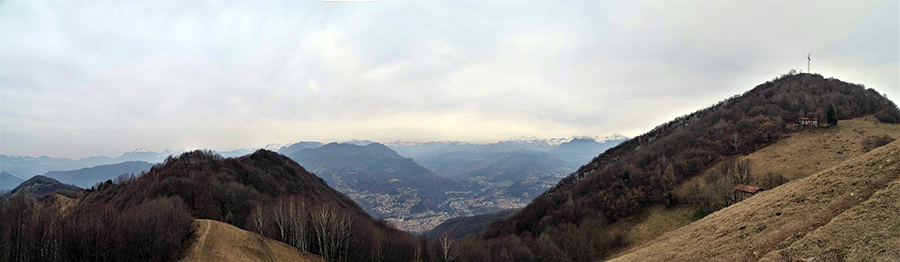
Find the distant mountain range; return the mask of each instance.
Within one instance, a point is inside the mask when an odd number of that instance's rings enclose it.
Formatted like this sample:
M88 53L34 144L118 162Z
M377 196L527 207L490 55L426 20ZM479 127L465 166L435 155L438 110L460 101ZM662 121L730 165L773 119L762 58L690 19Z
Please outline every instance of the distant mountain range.
M432 160L428 158L426 166L440 175L456 179L460 182L464 190L473 191L477 195L494 195L494 199L500 197L511 198L520 198L528 201L556 183L565 175L575 170L578 167L547 152L521 149L516 151L500 152L484 152L456 151L443 154Z
M123 163L105 165L68 171L50 171L44 174L44 176L56 179L61 182L75 185L84 188L89 188L97 183L108 180L114 180L119 176L124 174L139 175L143 172L149 171L154 164L142 161L128 161Z
M325 144L314 141L303 141L289 145L269 144L265 148L289 157L319 176L331 186L354 199L370 214L377 217L400 219L401 229L413 231L427 230L446 219L462 215L474 215L521 207L532 199L557 183L560 179L605 150L629 138L619 135L604 137L579 137L548 139L521 137L493 143L476 143L453 141L431 142L407 142L399 141L383 144L362 140ZM9 190L22 181L14 178L41 175L84 188L89 188L102 181L113 180L123 174L139 175L169 157L191 149L176 151L166 150L160 153L146 150L135 150L114 158L102 156L79 159L0 155L0 169L8 174L3 176L2 188ZM253 153L252 148L215 152L223 157L237 157ZM425 224L418 223L415 219L430 220Z
M282 154L286 156L289 156L301 150L311 148L317 148L322 146L323 144L319 142L309 141L302 141L286 146L282 146L277 149L276 148L277 152Z
M44 174L50 171L65 171L81 169L82 168L113 164L131 161L141 161L151 163L160 163L170 155L179 153L167 150L160 153L142 150L138 150L127 152L115 158L100 156L89 157L76 160L68 158L62 158L45 156L37 157L10 155L0 155L0 171L7 172L25 178Z
M549 152L560 159L564 159L575 165L579 166L589 162L595 157L607 150L629 139L623 136L618 136L613 139L601 140L586 137L576 138L561 144Z
M323 178L329 185L348 195L374 216L400 220L391 222L405 230L420 232L429 229L446 219L462 215L474 215L521 207L554 185L562 178L575 171L581 163L575 161L588 161L608 148L628 139L623 136L613 136L605 138L576 137L568 139L547 139L525 138L492 143L444 142L396 142L384 144L363 140L326 144L306 141L280 147L279 152L287 155L312 172Z
M584 141L593 141L602 145L597 148L607 149L629 139L628 137L618 134L603 137L581 136L575 136L567 138L560 138L542 139L531 136L518 137L503 141L487 143L478 143L458 141L407 142L399 141L387 143L382 143L393 149L402 155L416 159L433 157L444 153L458 151L480 151L505 152L523 149L527 150L542 151L549 152L565 144L573 142L578 143ZM372 141L352 141L358 144L365 144ZM594 156L602 152L602 150L594 154ZM578 162L574 163L579 165L584 163Z
M592 149L577 149L590 157L595 156L607 148L628 139L620 134L604 137L580 137L545 139L540 139L533 137L519 137L504 141L489 143L477 143L454 141L428 142L409 142L397 141L383 144L406 157L410 157L421 163L422 159L433 158L445 153L457 151L469 151L478 152L482 151L503 152L524 149L550 152L562 159L572 162L577 165L583 164L588 157L576 157L571 153L566 153L567 144L584 142L592 140L598 144ZM21 178L29 178L36 175L42 175L50 171L68 171L97 166L115 164L130 161L141 161L149 163L162 163L169 155L177 155L195 149L187 148L175 151L169 150L157 152L140 149L124 153L118 157L96 156L77 159L43 156L37 157L0 154L0 172L7 172ZM304 149L322 147L324 143L312 141L303 141L289 145L269 144L262 148L280 153L287 156ZM214 151L224 157L234 157L246 155L254 152L257 148L247 148L228 151ZM374 142L366 140L352 140L345 143L359 145L367 145Z

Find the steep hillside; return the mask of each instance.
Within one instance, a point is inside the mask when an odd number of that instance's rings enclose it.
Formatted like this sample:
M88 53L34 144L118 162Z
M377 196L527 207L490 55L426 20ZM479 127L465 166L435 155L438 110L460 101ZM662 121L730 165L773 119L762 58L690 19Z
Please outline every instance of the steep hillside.
M180 261L186 262L201 261L245 261L249 262L264 261L281 261L316 262L321 261L321 257L305 252L286 244L236 227L219 221L204 219L196 219L192 224L194 234L184 248L185 253Z
M738 157L738 159L749 161L756 185L768 189L772 188L766 179L771 174L785 177L794 180L814 174L840 164L845 161L864 154L862 143L871 137L890 136L900 139L900 124L888 124L880 123L872 116L842 120L837 127L826 129L810 129L793 133L773 144L750 154ZM627 232L630 242L629 247L636 249L667 232L688 224L697 219L697 207L685 204L667 208L662 204L611 226ZM680 199L690 199L693 183L706 181L704 176L699 176L678 186L673 192ZM704 172L712 172L719 168L717 164ZM623 250L626 254L630 250Z
M760 193L748 199L714 213L694 223L665 234L645 247L618 258L614 261L695 261L710 260L735 261L761 260L768 261L831 261L846 260L885 261L900 258L900 221L897 216L900 211L900 159L900 142L895 142L864 155L849 160L827 170Z
M0 191L6 190L10 190L14 188L23 182L24 180L6 172L0 172Z
M82 189L73 185L61 183L61 182L55 179L39 175L31 178L21 183L9 192L10 195L34 195L38 196L57 191L66 190L80 190Z
M418 213L440 211L439 206L447 197L446 192L455 188L457 183L452 180L438 176L409 158L405 158L383 145L375 143L366 146L333 143L317 148L300 150L289 157L317 174L334 187L346 193L363 206L367 211L378 216L396 218L407 218Z
M51 171L44 174L44 176L56 179L64 183L72 184L84 188L89 188L94 185L103 181L116 179L119 175L138 175L149 170L154 164L141 161L129 161L115 164L104 165L68 171Z
M570 260L595 259L611 254L611 250L628 243L628 239L610 230L606 225L645 211L649 207L662 204L675 204L672 192L675 186L694 177L723 160L730 159L734 156L748 154L779 141L783 136L805 129L798 124L801 117L825 118L825 110L834 106L840 119L848 119L873 114L881 122L900 123L900 113L895 104L871 89L812 74L786 75L760 85L741 95L730 98L710 107L676 119L606 151L533 201L521 211L504 220L493 224L482 236L487 239L507 239L514 236L538 239L544 234L564 234L555 240L561 246L570 235L576 236L588 230L585 226L600 227L584 245L595 246L591 252L570 253ZM531 246L534 253L539 244Z

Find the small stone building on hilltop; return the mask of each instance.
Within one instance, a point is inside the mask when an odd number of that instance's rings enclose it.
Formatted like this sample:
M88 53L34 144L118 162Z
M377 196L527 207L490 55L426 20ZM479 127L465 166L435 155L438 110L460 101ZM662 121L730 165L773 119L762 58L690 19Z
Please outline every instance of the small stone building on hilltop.
M805 127L818 127L818 119L816 118L801 118L800 122L800 126Z

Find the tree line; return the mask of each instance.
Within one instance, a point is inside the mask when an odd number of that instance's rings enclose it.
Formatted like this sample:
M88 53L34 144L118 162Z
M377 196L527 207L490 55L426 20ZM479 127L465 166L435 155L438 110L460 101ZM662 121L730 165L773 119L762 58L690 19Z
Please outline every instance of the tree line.
M40 197L18 196L0 199L0 261L170 261L177 257L179 246L192 234L190 213L180 198L158 198L127 209L118 209L108 205L89 205L77 204L69 206L55 194L50 194ZM67 195L77 195L82 193L71 191Z

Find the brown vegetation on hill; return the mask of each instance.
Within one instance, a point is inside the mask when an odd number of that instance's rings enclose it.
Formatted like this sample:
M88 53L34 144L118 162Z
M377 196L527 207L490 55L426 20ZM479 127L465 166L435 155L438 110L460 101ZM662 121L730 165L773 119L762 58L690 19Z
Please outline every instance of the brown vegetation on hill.
M116 209L109 205L89 205L71 203L70 197L61 197L56 194L49 194L41 197L15 196L9 199L0 199L0 261L168 261L175 257L180 246L190 234L190 214L180 198L156 198L122 209ZM73 197L81 197L79 192Z
M755 260L778 261L839 261L847 259L860 259L868 261L900 259L900 229L897 215L900 210L897 199L900 193L900 142L895 142L814 175L793 181L774 189L762 192L751 198L721 210L686 226L665 234L644 247L616 259L615 261L748 261Z
M817 117L825 120L825 109L834 106L840 119L847 119L873 114L881 121L900 122L900 112L893 103L871 89L812 74L786 75L758 86L742 95L733 97L713 106L671 121L605 152L536 199L524 209L505 220L494 223L484 234L484 238L502 242L514 241L513 235L527 245L528 253L534 254L546 249L535 243L546 234L564 240L566 234L580 234L593 230L582 225L599 221L600 233L583 241L599 250L569 254L567 260L577 261L597 259L611 249L629 243L623 235L604 229L604 224L637 214L651 206L676 202L671 190L677 185L700 174L722 160L752 152L769 145L802 128L794 125L801 117ZM556 240L554 244L561 249L568 249L563 240Z
M872 136L900 138L900 125L880 123L873 115L864 117L842 120L837 127L825 129L811 129L792 133L789 138L783 139L769 146L741 158L750 160L753 173L760 176L770 173L781 175L790 180L796 179L808 176L868 152L865 148L865 140Z
M794 133L769 146L747 155L737 157L737 159L749 161L753 176L751 184L761 186L767 190L775 187L770 186L767 177L781 175L792 180L802 178L825 170L865 153L861 144L871 136L900 136L900 125L879 123L872 115L866 117L842 120L838 127L826 129L810 129ZM639 214L617 222L610 226L617 230L627 231L630 242L626 249L616 253L620 255L641 248L648 242L665 233L686 225L700 218L703 213L697 212L698 207L684 204L689 202L691 190L698 183L703 184L705 176L699 176L682 183L673 192L678 198L681 204L675 207L655 206ZM718 164L706 171L719 169Z
M186 262L217 261L229 261L233 262L248 261L279 261L316 262L321 261L320 257L302 251L289 245L236 227L222 222L206 219L198 219L193 221L194 234L188 245L185 246L185 253L180 261Z

